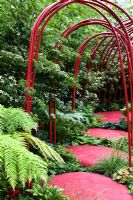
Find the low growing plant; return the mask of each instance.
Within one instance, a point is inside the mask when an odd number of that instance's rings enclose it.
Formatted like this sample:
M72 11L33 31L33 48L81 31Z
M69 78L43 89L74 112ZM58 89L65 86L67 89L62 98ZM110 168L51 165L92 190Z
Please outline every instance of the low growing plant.
M78 136L75 140L72 141L72 145L74 146L79 145L89 144L94 145L101 145L102 144L102 140L99 139L92 136L88 134L85 134L85 132L82 132L82 135Z
M49 162L48 165L48 174L51 175L66 173L71 172L78 172L82 171L83 172L88 171L90 170L86 167L85 167L79 163L75 156L70 153L70 152L66 150L65 146L58 145L55 149L58 154L62 157L65 162L65 165L54 163L56 162Z
M109 122L105 122L100 124L99 128L102 128L114 130L120 130L127 131L127 120L126 122L124 118L121 118L119 121L119 123Z
M127 161L123 159L119 153L117 152L113 152L112 155L109 156L104 158L96 163L94 166L90 167L90 169L93 173L94 172L105 175L106 176L112 177L114 173L123 167L127 166Z
M123 138L118 139L120 140L116 140L112 141L114 140L111 141L109 146L113 148L114 149L120 150L126 152L128 152L128 138L127 137L123 137Z
M28 190L31 192L32 192L32 199L36 200L40 199L38 200L69 200L68 197L64 196L63 193L63 189L60 188L56 186L50 186L46 185L42 186L38 184L34 184L32 190Z
M113 180L115 180L119 182L119 183L126 184L128 186L130 194L133 194L133 167L126 167L122 168L113 174Z

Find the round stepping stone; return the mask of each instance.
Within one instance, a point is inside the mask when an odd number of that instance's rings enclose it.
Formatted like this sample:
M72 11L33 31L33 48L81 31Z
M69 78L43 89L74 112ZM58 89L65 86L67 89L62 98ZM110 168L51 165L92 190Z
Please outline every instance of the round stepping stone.
M119 130L113 130L98 128L91 128L93 129L89 129L88 132L87 130L85 134L88 134L93 136L94 137L100 138L104 138L112 140L117 140L123 137L127 137L128 136L128 132L123 131Z
M78 146L68 146L67 149L70 153L71 152L75 157L76 155L76 157L81 164L85 166L92 166L97 162L102 159L109 156L113 153L113 154L116 153L116 155L120 155L121 156L125 159L129 158L128 157L128 154L125 153L121 151L115 150L111 148L102 146L98 146L84 145L80 145Z
M110 178L94 173L80 172L76 172L74 173L70 173L58 175L52 178L51 182L49 183L52 185L60 187L64 189L64 194L70 198L72 200L133 200L133 196L128 194L128 190L125 186L114 181Z
M102 117L102 121L105 122L111 122L118 123L120 119L121 118L125 118L125 115L124 117L120 111L110 111L108 112L101 112L95 113L101 115Z

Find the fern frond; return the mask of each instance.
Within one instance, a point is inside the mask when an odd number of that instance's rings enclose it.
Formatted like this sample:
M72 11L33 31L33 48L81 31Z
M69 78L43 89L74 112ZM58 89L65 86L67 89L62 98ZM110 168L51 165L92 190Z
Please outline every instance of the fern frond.
M4 152L4 163L6 175L9 182L12 187L15 188L15 187L17 183L17 157L15 156L15 152L10 150L6 145L4 148L3 154Z
M18 173L19 181L20 179L23 186L24 187L26 182L28 181L28 175L27 177L28 173L28 169L25 165L24 163L29 161L24 157L23 156L22 154L18 154Z
M0 130L2 130L4 132L9 132L11 133L17 131L23 130L30 133L32 129L37 129L37 123L35 123L30 115L20 108L11 108L13 107L5 108L4 106L0 105Z
M46 182L47 178L47 163L40 157L27 150L26 147L19 142L15 139L11 138L11 136L9 135L0 135L0 167L4 172L8 181L12 188L15 188L18 183L20 183L24 186L27 181L31 181L32 179L36 180L44 178Z
M28 142L32 145L34 146L32 147L39 149L41 153L46 159L48 158L56 161L60 163L60 164L64 164L64 161L63 160L58 153L55 153L57 152L53 150L51 146L50 148L44 141L42 141L36 137L33 136L28 133L23 132L22 134L21 132L21 134L27 141Z
M21 143L19 144L27 148L27 144L26 140L21 134L21 132L16 132L12 134L11 133L10 137L16 140L17 140L18 143Z

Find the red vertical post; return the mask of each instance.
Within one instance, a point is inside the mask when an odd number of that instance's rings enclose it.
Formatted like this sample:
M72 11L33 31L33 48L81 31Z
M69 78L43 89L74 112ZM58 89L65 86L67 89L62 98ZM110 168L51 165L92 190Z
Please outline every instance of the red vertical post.
M51 116L52 112L52 104L53 104L51 100L49 102L49 138L51 145L53 141L52 127L52 120Z
M56 101L54 101L54 116L55 114L54 119L54 143L56 146L57 141L56 128Z

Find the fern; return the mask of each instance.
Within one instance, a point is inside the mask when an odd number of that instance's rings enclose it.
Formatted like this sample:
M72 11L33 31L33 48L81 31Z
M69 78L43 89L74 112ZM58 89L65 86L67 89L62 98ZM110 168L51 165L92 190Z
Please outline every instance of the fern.
M59 156L59 154L50 147L43 141L42 141L36 137L33 136L28 133L23 132L21 133L20 133L22 137L25 137L23 138L32 145L33 145L34 148L39 149L41 153L46 159L49 158L53 160L56 160L58 163L63 164L64 164L64 163L63 159Z
M20 183L25 187L25 183L32 180L44 179L46 182L47 176L47 160L50 159L59 163L60 164L64 164L63 159L50 147L46 143L35 137L30 134L31 130L37 128L37 124L33 121L30 115L26 113L22 110L18 108L5 108L0 104L0 168L4 173L8 183L14 188ZM34 154L27 149L27 143L31 144L34 148L39 149L45 160L39 156ZM22 130L25 131L27 132L22 132Z
M4 106L0 105L0 130L4 132L8 132L13 133L11 132L19 131L23 129L25 131L30 133L32 129L37 129L37 123L35 123L30 115L22 110L21 108L14 108L10 107L8 108L4 108Z
M50 147L45 143L31 135L27 133L16 133L17 134L9 135L1 135L0 133L0 168L5 171L4 172L8 181L12 188L16 187L18 183L21 183L24 187L26 182L31 181L32 179L36 180L41 179L47 180L47 164L46 159L52 159L53 161L57 160L56 161L61 164L65 164L62 158ZM27 145L26 141L30 142L35 148L39 148L42 154L45 158L45 162L40 156L34 154L31 152L27 150Z
M41 179L43 178L46 182L47 178L47 163L40 157L27 150L25 146L21 144L20 146L20 142L15 139L11 138L10 135L0 135L0 167L4 172L8 181L12 188L15 188L18 183L21 183L24 187L25 185L25 183L32 180L32 179L36 180Z

